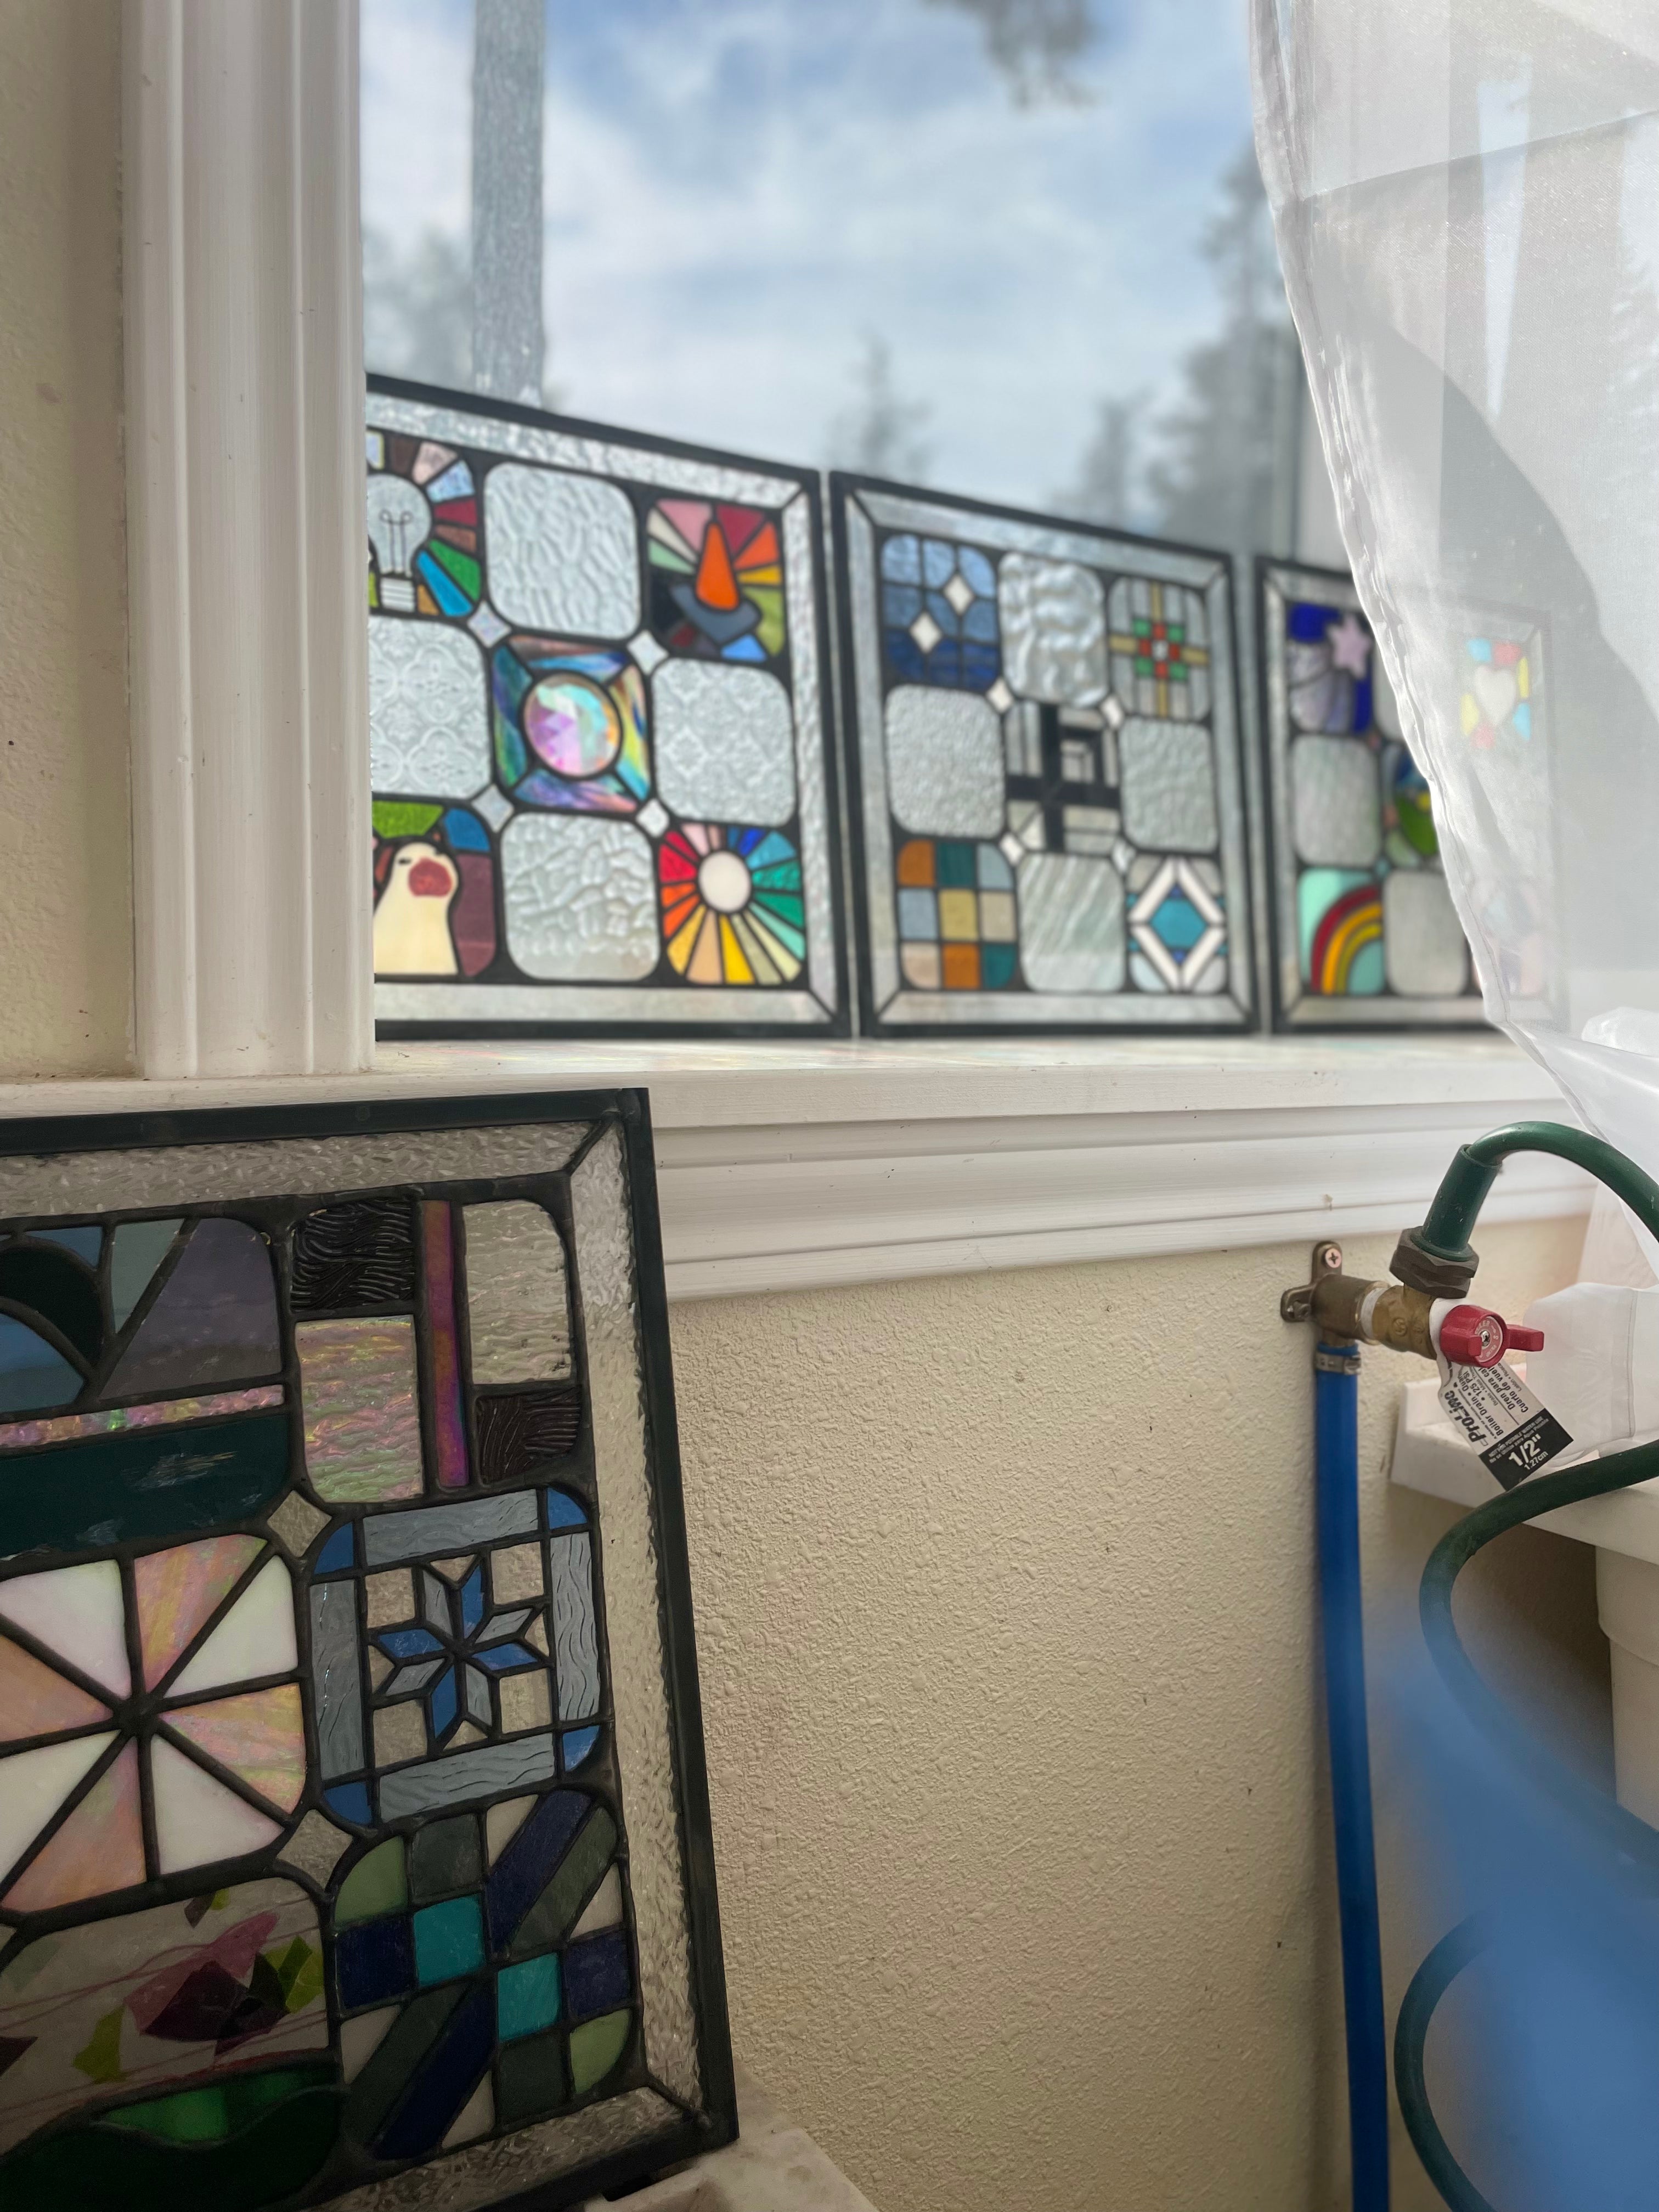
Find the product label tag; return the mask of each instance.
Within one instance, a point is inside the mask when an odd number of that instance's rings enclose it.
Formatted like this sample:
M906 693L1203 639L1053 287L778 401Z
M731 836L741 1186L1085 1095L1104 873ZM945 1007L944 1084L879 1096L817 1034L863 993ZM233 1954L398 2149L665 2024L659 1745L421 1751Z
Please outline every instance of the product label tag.
M1452 1364L1442 1357L1439 1401L1503 1488L1510 1490L1569 1449L1573 1440L1565 1428L1510 1368L1501 1363L1486 1369Z

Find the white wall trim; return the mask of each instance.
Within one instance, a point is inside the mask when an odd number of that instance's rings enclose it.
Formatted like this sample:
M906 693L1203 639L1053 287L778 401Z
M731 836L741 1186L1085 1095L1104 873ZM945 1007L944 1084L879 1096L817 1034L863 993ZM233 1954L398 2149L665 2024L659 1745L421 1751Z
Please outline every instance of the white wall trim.
M97 1113L346 1097L458 1095L644 1085L651 1095L670 1296L686 1298L1310 1240L1317 1235L1395 1231L1419 1220L1457 1144L1509 1120L1566 1115L1551 1079L1510 1047L1494 1040L1284 1040L1199 1049L1177 1044L981 1048L627 1046L383 1046L372 1077L234 1082L78 1083L0 1086L0 1115ZM1531 1155L1504 1169L1482 1218L1542 1218L1587 1210L1589 1181L1563 1163Z
M354 1072L373 1066L358 180L356 0L125 0L124 215L137 1015L138 1066L149 1077Z

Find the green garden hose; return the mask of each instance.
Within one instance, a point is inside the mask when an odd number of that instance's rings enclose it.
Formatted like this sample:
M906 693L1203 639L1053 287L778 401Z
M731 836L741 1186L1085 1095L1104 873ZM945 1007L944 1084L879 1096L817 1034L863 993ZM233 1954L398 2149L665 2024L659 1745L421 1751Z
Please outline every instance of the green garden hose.
M1601 1791L1588 1789L1528 1730L1480 1676L1465 1651L1454 1623L1451 1599L1457 1576L1474 1554L1505 1530L1569 1504L1614 1492L1659 1476L1659 1440L1553 1474L1543 1473L1471 1512L1437 1545L1423 1573L1419 1610L1431 1657L1454 1698L1477 1727L1497 1741L1533 1781L1624 1863L1623 1872L1649 1893L1659 1892L1659 1832ZM1526 1122L1507 1126L1462 1149L1444 1177L1424 1225L1409 1239L1433 1260L1474 1265L1468 1242L1476 1215L1504 1158L1528 1150L1552 1154L1583 1167L1626 1203L1648 1231L1659 1238L1659 1187L1629 1159L1600 1139L1561 1124ZM1483 1911L1463 1921L1438 1942L1419 1968L1403 2001L1395 2037L1395 2089L1406 2125L1423 2165L1452 2212L1497 2212L1454 2158L1431 2110L1425 2077L1425 2045L1432 2012L1453 1979L1497 1935L1499 1916Z

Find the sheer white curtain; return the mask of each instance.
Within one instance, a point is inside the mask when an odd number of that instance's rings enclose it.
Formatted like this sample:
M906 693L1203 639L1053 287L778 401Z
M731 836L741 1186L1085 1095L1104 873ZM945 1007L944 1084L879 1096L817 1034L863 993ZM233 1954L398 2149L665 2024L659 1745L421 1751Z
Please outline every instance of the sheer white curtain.
M1253 0L1257 143L1348 550L1400 700L1406 736L1431 781L1448 874L1479 965L1489 1012L1545 1061L1601 1131L1659 1173L1659 9L1634 0Z

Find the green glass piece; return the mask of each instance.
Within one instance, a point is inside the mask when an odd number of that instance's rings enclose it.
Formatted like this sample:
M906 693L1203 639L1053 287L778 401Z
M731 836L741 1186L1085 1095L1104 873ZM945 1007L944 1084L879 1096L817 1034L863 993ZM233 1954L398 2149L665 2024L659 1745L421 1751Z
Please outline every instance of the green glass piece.
M550 2027L558 2018L561 2003L560 1960L555 1953L502 1968L497 1978L496 1990L498 2033L503 2043L517 2039Z
M254 1517L288 1486L289 1444L288 1415L282 1412L173 1427L116 1432L73 1444L5 1455L0 1461L0 1556L44 1547L70 1551L118 1541L182 1534Z
M609 1812L599 1806L582 1827L547 1885L520 1923L511 1947L513 1957L520 1958L545 1950L564 1936L610 1862L617 1843L617 1827Z
M332 2064L285 2068L238 2076L100 2114L97 2125L125 2130L174 2142L219 2142L244 2128L263 2112L304 2090L333 2084Z
M117 2206L130 2212L255 2212L296 2195L327 2160L338 2133L341 2100L333 2087L310 2087L259 2113L240 2130L216 2142L169 2142L105 2121L27 2142L0 2163L0 2202L9 2212L64 2212L67 2206Z
M417 1979L423 1986L472 1973L484 1962L479 1899L474 1895L423 1908L415 1914L412 1923Z
M323 1960L319 1950L297 1936L281 1954L267 1953L261 1955L272 1968L282 1990L285 2009L289 2014L301 2011L322 1992L323 1982Z
M434 560L451 575L470 599L477 599L481 586L481 571L478 562L467 554L441 541L433 541L428 549Z
M412 1897L422 1902L479 1886L483 1875L477 1820L470 1815L432 1822L417 1832L412 1841L410 1881Z
M496 2110L498 2123L504 2127L516 2127L556 2109L569 2100L561 2039L556 2031L507 2045L500 2052L497 2065Z
M444 809L439 805L416 802L375 799L371 809L374 835L388 838L422 836L437 823Z
M122 1224L115 1229L112 1241L110 1260L110 1297L113 1325L118 1330L125 1326L171 1245L182 1221L176 1217L163 1220Z
M626 2009L601 2016L574 2030L569 2037L569 2057L574 2094L580 2095L603 2080L619 2063L629 2039L632 2014Z
M125 2006L118 2006L99 2018L93 2033L84 2048L75 2055L72 2063L91 2081L100 2084L118 2083L126 2078L120 2062L120 2040Z
M375 1848L354 1865L342 1885L335 1902L334 1917L336 1926L344 1926L402 1910L409 1900L403 1839L395 1837Z
M466 1984L459 1983L421 1994L405 2006L349 2088L343 2124L349 2140L366 2148L409 2085L412 2075L434 2045L466 1992Z

